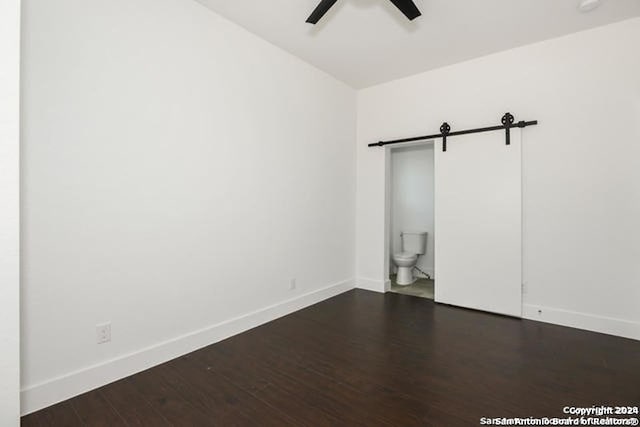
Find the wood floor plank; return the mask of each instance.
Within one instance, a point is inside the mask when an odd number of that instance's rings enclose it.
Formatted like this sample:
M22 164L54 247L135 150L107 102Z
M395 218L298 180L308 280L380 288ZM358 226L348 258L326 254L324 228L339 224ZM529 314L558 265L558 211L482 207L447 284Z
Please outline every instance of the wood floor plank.
M159 413L174 426L216 426L216 420L211 419L206 412L204 412L188 401L188 397L182 396L177 389L183 387L183 380L174 374L164 364L143 372L142 372L131 377L131 382L153 407Z
M32 414L23 417L21 425L26 426L60 426L71 427L82 426L83 424L69 400L61 403L54 405Z
M50 423L48 422L44 413L45 409L44 410L34 413L26 415L21 418L21 427L50 427Z
M289 426L439 426L478 425L480 417L563 417L562 406L636 405L640 404L640 342L633 340L441 305L416 297L354 290L133 376L22 418L23 426L129 425L136 426Z
M327 393L345 402L349 402L357 415L372 422L393 425L411 426L424 425L424 416L414 414L418 402L395 393L387 394L383 398L371 389L364 392L344 381L342 377L326 375L316 370L307 362L309 358L291 357L290 351L283 351L273 352L274 337L260 332L256 334L241 336L225 341L224 345L230 348L233 352L251 355L254 354L259 355L259 361L290 377L311 385L320 392ZM388 410L380 411L381 407Z
M111 404L121 417L126 421L129 426L138 426L159 427L171 425L161 414L154 409L143 394L132 384L131 380L127 378L113 383L100 389L103 395Z
M329 378L310 371L296 364L282 364L277 361L278 357L273 358L269 357L269 349L263 346L253 349L242 346L238 347L239 340L230 340L215 348L221 353L236 358L239 354L243 355L242 362L250 362L254 366L259 366L261 371L273 376L273 371L282 376L282 380L293 381L298 392L298 398L305 398L305 396L313 396L310 403L335 417L341 417L354 425L361 423L365 425L399 425L377 411L373 411L374 407L370 405L370 400L359 394L353 392L339 383Z
M333 426L338 425L342 422L341 417L335 417L314 398L308 399L302 398L311 394L308 388L286 377L271 369L266 368L254 360L243 355L238 355L232 359L214 347L210 347L203 351L199 351L194 356L203 363L246 391L256 398L284 412L296 421L299 425L312 426ZM349 419L349 413L344 415Z
M454 425L458 417L455 411L450 411L451 396L438 395L430 388L425 388L418 394L412 393L416 386L415 381L421 377L414 372L400 371L400 367L386 361L376 362L371 359L374 353L351 348L347 345L331 346L318 346L315 342L316 338L322 341L322 337L313 337L295 336L289 340L277 335L283 331L267 335L266 331L260 331L260 335L265 335L265 340L278 349L278 356L290 364L300 363L318 374L335 379L347 385L368 398L380 410L392 404L389 411L398 412L403 415L409 415L421 423L438 420L442 422L446 419L448 425ZM402 383L400 377L415 383L408 386ZM402 359L395 362L402 363Z
M192 357L188 355L177 359L168 364L169 368L174 370L179 375L186 380L187 389L180 391L184 395L190 395L189 401L203 409L215 419L223 420L221 425L229 426L234 425L255 425L259 424L263 426L292 426L296 424L284 413L268 405L236 386L213 370L200 363L195 363Z
M84 425L100 427L123 426L127 426L126 422L122 419L112 406L104 397L99 389L80 395L71 400L72 405Z
M395 337L388 336L384 327L370 327L370 317L377 318L381 316L376 311L382 304L372 304L368 315L360 311L349 310L345 299L323 311L316 306L295 314L347 330L345 336L364 336L375 341L400 344L408 349L424 351L428 344L440 352L444 349L450 353L451 360L456 362L456 367L435 370L452 372L456 369L468 368L474 376L464 375L456 383L482 375L496 381L504 378L511 385L511 390L505 390L505 396L531 402L529 384L533 383L544 394L552 398L553 394L548 393L548 385L555 383L557 387L564 387L569 399L582 400L594 400L594 396L615 396L619 399L636 394L638 390L628 378L639 378L640 356L638 352L638 342L579 330L492 315L424 302L419 310L396 309L395 299L421 300L417 298L384 295L393 302L386 322L398 324ZM603 360L615 360L615 364L604 370ZM517 393L513 395L513 386L522 385ZM617 352L606 343L611 343L623 353ZM435 352L428 359L437 360ZM477 386L468 389L481 392ZM429 320L425 322L415 321L420 318ZM577 374L588 372L586 376Z

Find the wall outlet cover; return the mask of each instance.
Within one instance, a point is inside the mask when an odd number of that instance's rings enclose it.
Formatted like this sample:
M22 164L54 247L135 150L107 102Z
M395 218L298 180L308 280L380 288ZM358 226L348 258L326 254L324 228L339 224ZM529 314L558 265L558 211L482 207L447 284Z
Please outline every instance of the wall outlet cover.
M106 343L111 341L111 323L109 322L110 323L105 323L96 325L96 332L97 344L101 344Z

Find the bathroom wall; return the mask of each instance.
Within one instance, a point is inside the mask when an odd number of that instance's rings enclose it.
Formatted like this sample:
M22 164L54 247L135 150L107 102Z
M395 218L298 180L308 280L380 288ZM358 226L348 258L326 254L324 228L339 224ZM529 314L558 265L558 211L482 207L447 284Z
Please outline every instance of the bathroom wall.
M524 317L640 339L640 262L640 110L640 55L636 54L640 41L640 18L630 20L495 54L359 91L358 129L357 272L359 286L380 291L384 290L386 237L384 230L386 149L366 147L373 141L433 133L446 120L455 130L496 124L507 110L519 119L540 120L539 126L529 127L523 133L523 221Z
M12 427L19 425L19 377L20 371L19 348L20 337L19 314L19 297L20 293L19 272L19 116L20 18L20 0L3 0L0 4L0 426Z
M356 93L353 89L189 0L24 0L23 60L23 222L23 412L30 411L161 362L353 287L354 270ZM96 345L96 324L111 322L112 342Z
M419 257L417 267L433 277L434 259L434 193L433 144L424 144L408 147L391 149L391 219L390 254L401 251L400 232L405 231L427 231L427 249L426 254Z

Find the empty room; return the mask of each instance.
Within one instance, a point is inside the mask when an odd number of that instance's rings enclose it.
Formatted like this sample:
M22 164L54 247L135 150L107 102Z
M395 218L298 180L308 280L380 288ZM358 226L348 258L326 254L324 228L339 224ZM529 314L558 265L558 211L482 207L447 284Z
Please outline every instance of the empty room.
M638 425L640 406L640 0L0 0L0 426L399 426L548 425Z

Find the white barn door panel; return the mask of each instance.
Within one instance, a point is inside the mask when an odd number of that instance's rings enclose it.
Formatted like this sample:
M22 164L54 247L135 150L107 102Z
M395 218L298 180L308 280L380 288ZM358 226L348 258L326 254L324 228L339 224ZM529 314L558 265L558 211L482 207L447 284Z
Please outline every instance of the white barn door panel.
M522 186L521 129L511 129L511 145L505 145L505 131L490 132L450 137L447 142L447 152L442 152L442 140L435 144L435 298L437 302L502 314L521 317L522 311Z

